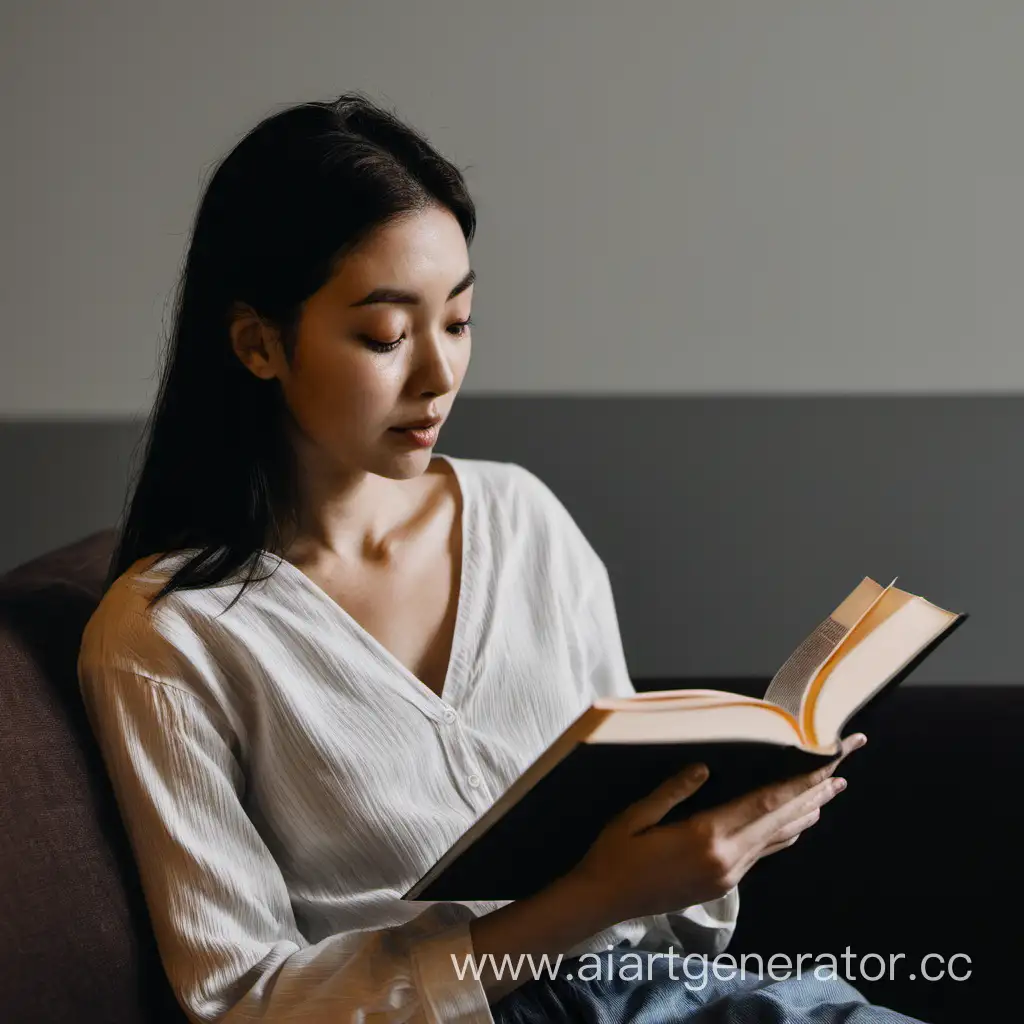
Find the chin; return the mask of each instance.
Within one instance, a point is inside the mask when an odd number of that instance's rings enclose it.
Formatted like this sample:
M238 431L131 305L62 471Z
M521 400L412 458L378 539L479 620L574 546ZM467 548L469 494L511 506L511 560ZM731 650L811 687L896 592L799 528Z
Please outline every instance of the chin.
M370 470L378 475L393 479L409 479L422 475L427 469L433 456L433 448L422 448L403 452L394 452L388 453L381 458L379 467Z

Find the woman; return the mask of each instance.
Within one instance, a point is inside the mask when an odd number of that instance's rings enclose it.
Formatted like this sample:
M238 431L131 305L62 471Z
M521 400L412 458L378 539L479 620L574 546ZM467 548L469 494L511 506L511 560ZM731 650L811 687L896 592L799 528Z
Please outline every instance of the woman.
M135 852L163 963L178 999L192 1021L533 1021L570 1004L592 1020L740 1020L760 1000L784 1004L794 1020L903 1020L839 982L721 982L715 1018L699 1015L711 992L659 977L631 984L516 978L454 970L467 957L665 948L708 955L725 947L736 921L739 878L759 858L791 844L833 795L832 771L794 779L671 827L648 829L701 782L680 774L610 824L575 870L533 898L512 903L409 903L399 897L595 696L631 694L606 568L563 506L535 475L514 464L431 455L468 366L474 275L467 258L476 216L461 174L416 132L357 93L330 102L303 104L268 118L242 139L214 173L201 200L178 293L172 343L149 428L147 448L100 604L85 631L79 661L80 685Z

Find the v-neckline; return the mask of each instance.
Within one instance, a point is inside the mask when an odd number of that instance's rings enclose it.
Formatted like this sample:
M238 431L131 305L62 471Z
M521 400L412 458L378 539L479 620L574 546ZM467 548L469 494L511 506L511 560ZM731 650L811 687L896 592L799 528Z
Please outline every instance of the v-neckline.
M469 489L453 458L436 452L433 457L443 459L449 466L459 491L461 540L460 549L459 590L449 658L440 693L435 691L416 675L388 648L306 573L288 560L264 550L263 554L275 559L317 599L330 605L343 623L384 666L393 669L412 685L412 693L426 700L426 706L436 714L456 705L461 695L466 664L465 639L466 622L471 598L472 576L467 567L471 560L471 547L475 541L469 505L470 500Z

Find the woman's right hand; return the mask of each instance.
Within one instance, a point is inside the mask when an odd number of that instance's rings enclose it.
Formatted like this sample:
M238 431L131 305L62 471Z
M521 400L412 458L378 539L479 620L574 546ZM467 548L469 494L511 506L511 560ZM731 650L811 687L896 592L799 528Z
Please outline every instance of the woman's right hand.
M707 778L706 766L693 764L623 811L605 826L582 860L569 873L578 881L584 881L605 909L610 922L668 912L716 899L732 889L758 859L793 843L800 834L818 820L820 808L845 787L845 780L832 778L836 767L847 755L867 742L862 733L844 739L840 754L821 769L762 787L728 803L697 813L680 822L657 825L670 809L696 792Z

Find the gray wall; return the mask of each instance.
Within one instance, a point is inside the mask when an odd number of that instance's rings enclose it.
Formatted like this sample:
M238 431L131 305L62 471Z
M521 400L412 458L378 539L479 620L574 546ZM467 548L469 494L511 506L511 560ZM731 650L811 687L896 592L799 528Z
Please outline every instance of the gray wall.
M5 371L0 377L0 416L135 414L149 405L166 305L203 178L247 127L275 108L357 87L396 107L464 168L480 205L476 351L468 393L833 393L1015 391L1024 387L1024 347L1016 342L1024 319L1024 210L1020 184L1024 176L1024 5L1018 0L659 0L550 2L355 0L286 4L271 0L179 0L174 4L37 0L3 7L0 107L7 153L1 197L0 283L5 323Z
M811 628L867 574L886 584L898 574L902 586L973 618L915 674L915 681L1012 683L1022 680L1017 629L1024 583L1024 534L1018 527L1024 502L1018 465L1024 446L1024 398L712 398L478 397L458 399L437 449L450 454L518 462L536 471L559 495L609 566L630 668L637 677L769 676ZM0 433L0 455L15 502L4 503L13 528L0 536L0 568L28 550L41 551L116 521L139 427L137 423L13 424Z
M290 103L358 88L399 111L463 168L479 206L473 366L440 450L524 462L551 482L590 535L612 569L631 666L638 676L766 674L861 575L890 578L975 617L917 676L938 681L1019 681L1014 624L1019 605L1018 456L1024 427L1024 287L1024 136L1018 121L1024 93L1024 5L1017 0L691 0L687 2L435 3L236 0L166 4L38 0L0 13L0 106L7 146L0 184L0 299L4 316L0 389L0 570L117 520L131 451L153 396L171 295L201 186L214 165L255 120Z

